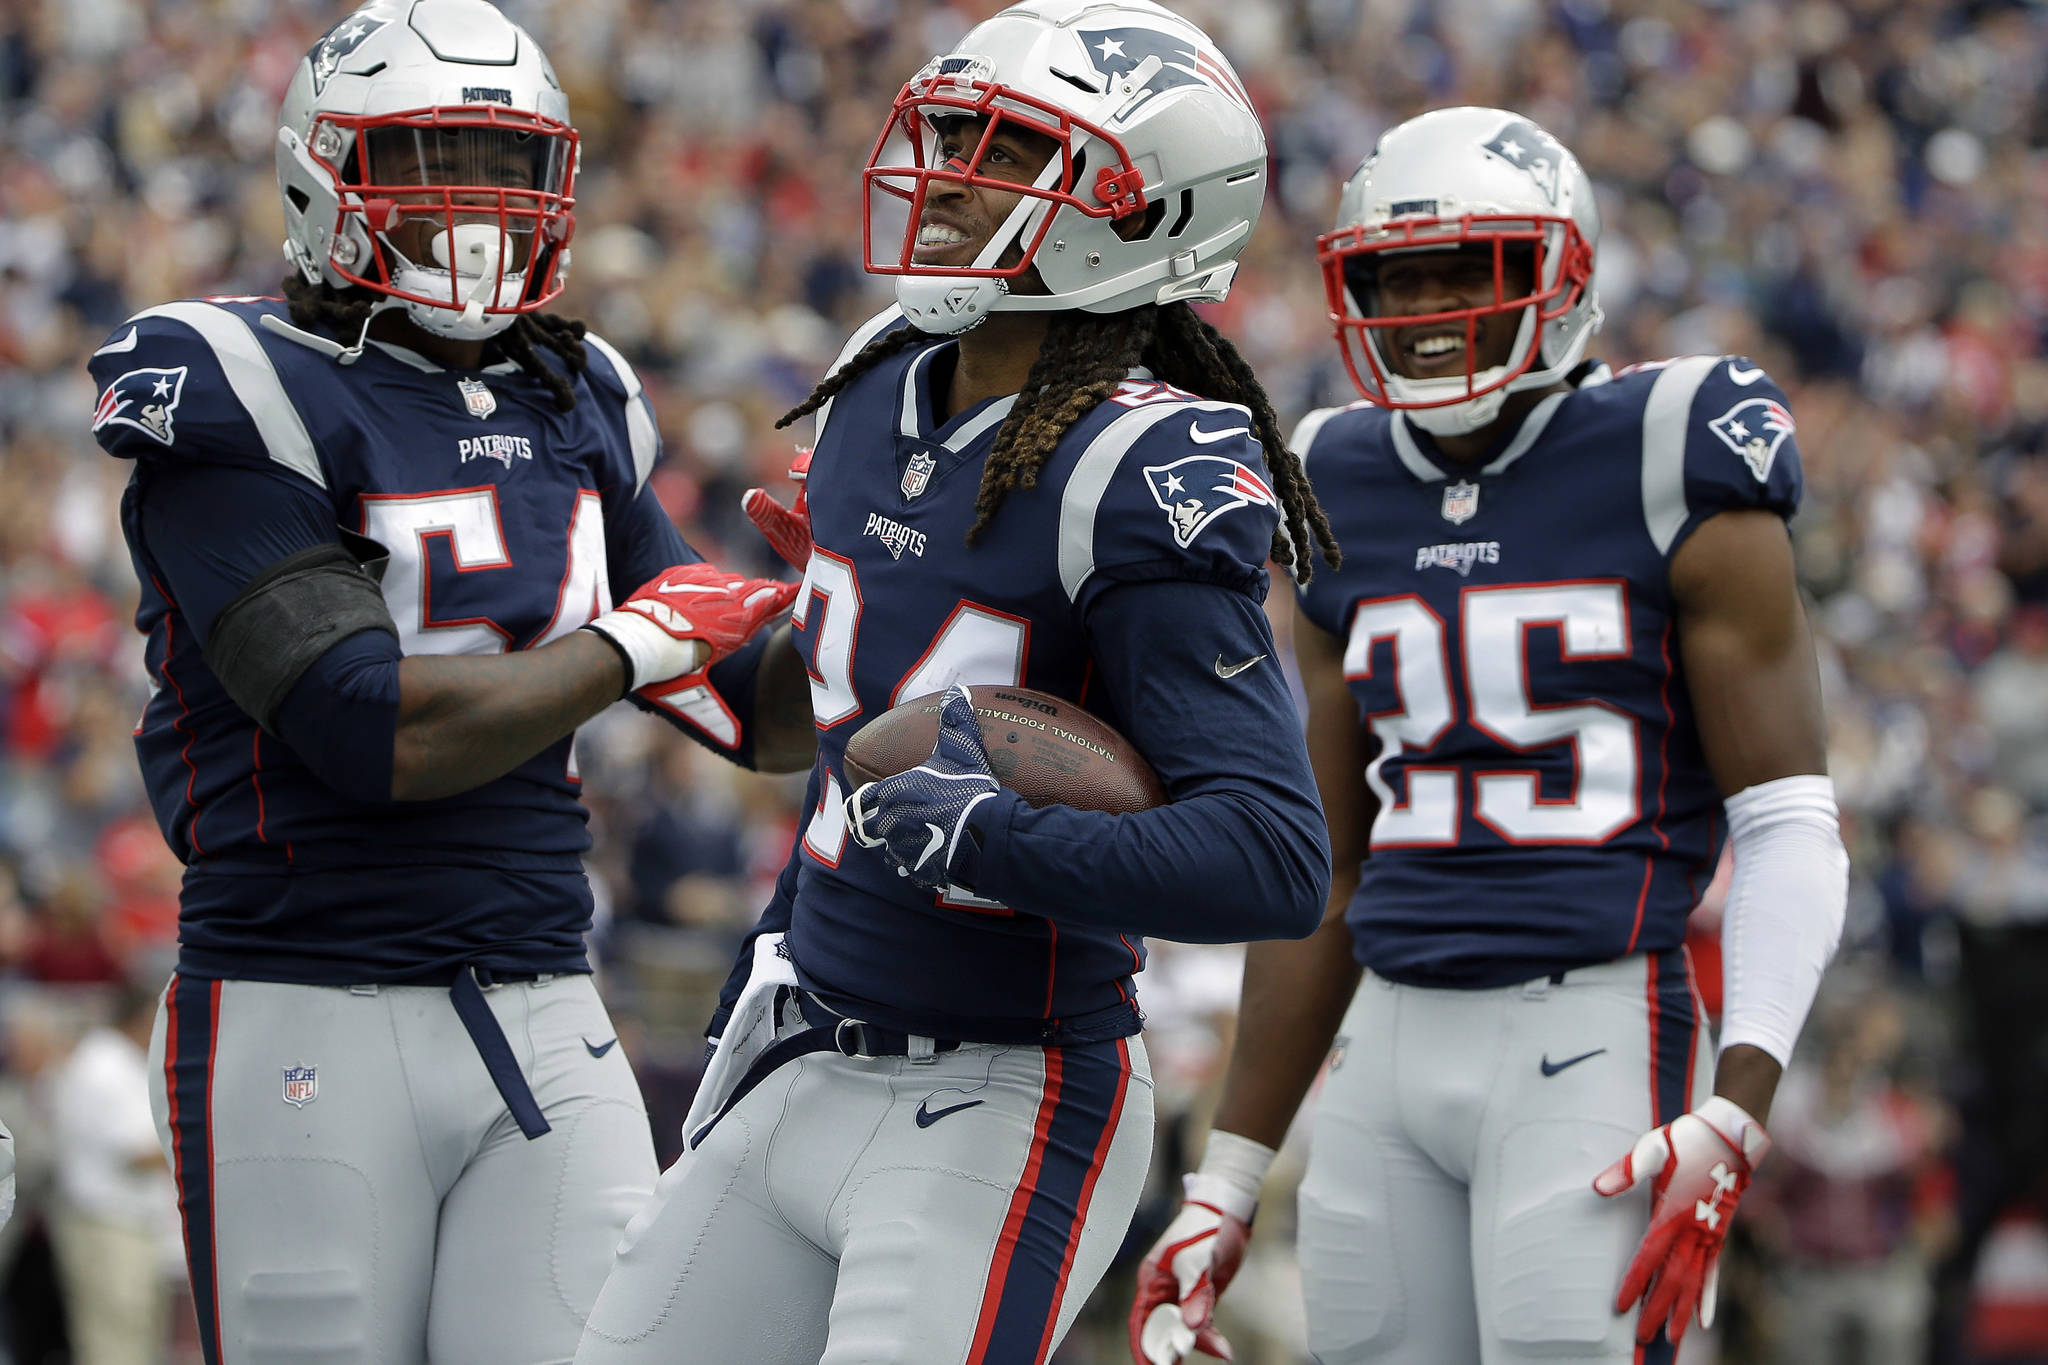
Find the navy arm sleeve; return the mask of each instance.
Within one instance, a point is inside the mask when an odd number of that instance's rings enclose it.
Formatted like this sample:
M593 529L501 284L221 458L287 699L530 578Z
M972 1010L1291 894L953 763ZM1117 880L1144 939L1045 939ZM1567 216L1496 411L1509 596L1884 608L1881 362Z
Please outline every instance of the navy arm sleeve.
M292 554L337 540L331 508L318 491L291 473L203 463L146 466L138 472L140 524L144 547L183 619L203 645L221 609L265 569ZM344 795L363 801L389 800L398 709L399 641L382 631L366 630L344 639L323 654L296 683L277 714L278 734L322 781Z
M770 632L764 631L743 648L712 666L700 683L673 691L631 697L634 706L659 716L708 749L742 767L752 769L755 681ZM620 517L608 520L608 553L611 578L620 601L672 565L701 562L702 557L686 542L650 488L643 487Z
M1264 612L1248 594L1215 584L1165 579L1116 585L1093 600L1084 623L1109 705L1168 790L1169 805L1121 816L1057 806L1034 810L1008 791L979 808L983 849L973 878L976 892L1042 917L1195 943L1302 937L1314 931L1322 916L1330 880L1327 834L1298 719ZM1218 665L1258 661L1224 678Z

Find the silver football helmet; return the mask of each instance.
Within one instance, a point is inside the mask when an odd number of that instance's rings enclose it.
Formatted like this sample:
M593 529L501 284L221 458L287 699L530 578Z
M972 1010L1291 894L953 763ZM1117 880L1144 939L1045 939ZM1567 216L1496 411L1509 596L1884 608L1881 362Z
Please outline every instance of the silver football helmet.
M277 140L277 171L287 229L286 258L309 282L358 287L401 301L412 321L437 336L481 341L556 298L567 279L577 141L563 91L547 58L530 37L484 0L372 0L329 31L299 65L282 103Z
M1520 114L1493 108L1457 107L1424 113L1388 131L1343 188L1335 229L1317 240L1330 316L1352 380L1369 402L1404 411L1415 424L1438 435L1466 434L1493 423L1510 393L1553 385L1577 365L1602 318L1591 279L1601 226L1592 184L1573 155L1548 133ZM1424 315L1380 314L1374 283L1378 261L1386 253L1455 249L1475 244L1493 248L1495 297L1490 305ZM1405 378L1395 370L1382 335L1391 328L1460 323L1465 327L1466 374L1424 379ZM1507 363L1476 371L1475 337L1479 318L1519 312L1520 322ZM1509 250L1532 252L1532 289L1524 296L1506 297L1503 260Z
M902 88L864 173L866 263L870 272L898 275L898 303L916 327L943 335L964 331L995 310L1077 310L1113 312L1153 303L1223 299L1263 204L1267 145L1249 98L1221 51L1197 27L1150 0L1025 0L972 29L952 52L935 58ZM1022 194L1017 204L969 264L918 263L928 195L942 181ZM983 174L991 143L1005 127L1053 140L1056 150L1034 183L1025 185ZM941 154L942 129L958 119L985 119L977 140L949 156ZM1012 283L1033 269L1044 293L1014 293Z

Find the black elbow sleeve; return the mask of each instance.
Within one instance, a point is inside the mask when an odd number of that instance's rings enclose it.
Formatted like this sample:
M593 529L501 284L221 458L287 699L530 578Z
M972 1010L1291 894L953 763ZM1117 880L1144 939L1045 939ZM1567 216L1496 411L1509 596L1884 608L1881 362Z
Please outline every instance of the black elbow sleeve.
M397 638L398 632L373 574L340 544L326 544L296 553L268 567L236 595L216 616L203 649L204 659L229 696L268 732L274 734L277 712L295 683L329 648L364 630L379 630Z

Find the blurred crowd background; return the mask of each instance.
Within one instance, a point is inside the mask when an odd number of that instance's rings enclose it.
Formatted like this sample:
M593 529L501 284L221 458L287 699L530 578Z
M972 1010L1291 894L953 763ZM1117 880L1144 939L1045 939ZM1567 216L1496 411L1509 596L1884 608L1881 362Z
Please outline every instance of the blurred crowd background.
M1757 357L1792 395L1809 491L1794 529L1825 674L1835 776L1854 862L1847 934L1772 1121L1778 1148L1744 1209L1724 1281L1724 1326L1689 1350L1689 1361L1879 1362L2048 1360L2048 397L2048 12L2034 5L1927 0L1177 0L1231 55L1267 122L1274 191L1219 324L1241 343L1286 417L1351 397L1326 330L1312 247L1342 181L1386 126L1442 103L1503 104L1535 118L1577 151L1602 193L1600 355L1620 362L1713 351ZM272 156L275 108L296 61L347 7L328 0L0 0L0 1112L22 1138L22 1211L0 1237L0 1360L120 1359L100 1336L140 1336L168 1359L196 1359L154 1142L131 1121L142 1067L134 1038L173 959L178 873L146 811L128 737L145 691L131 572L114 517L125 469L93 446L85 355L132 310L180 296L276 292L283 268ZM741 490L778 477L793 443L771 423L808 390L849 329L889 297L860 271L858 173L898 83L998 3L968 0L505 0L554 57L585 141L573 278L564 302L632 357L656 401L666 448L656 487L695 545L731 567L773 568L737 511ZM790 843L800 786L735 773L640 715L615 710L583 735L605 979L668 1157L694 1078L710 993ZM1129 1253L1057 1361L1120 1361L1128 1266L1164 1219L1213 1100L1237 985L1231 953L1160 946L1141 984L1161 1087L1161 1154ZM1288 1199L1271 1188L1254 1256L1225 1310L1242 1362L1303 1362ZM1695 945L1711 1000L1716 975L1711 894Z

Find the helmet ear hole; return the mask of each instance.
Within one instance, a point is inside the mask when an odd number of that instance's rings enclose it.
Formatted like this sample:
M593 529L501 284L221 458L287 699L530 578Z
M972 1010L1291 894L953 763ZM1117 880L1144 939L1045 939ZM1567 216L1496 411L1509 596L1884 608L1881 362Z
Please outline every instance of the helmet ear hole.
M285 194L295 210L302 214L307 210L310 204L310 198L304 190L295 185L288 185L285 189Z
M1138 242L1148 240L1155 234L1165 217L1166 204L1164 200L1153 200L1142 213L1113 221L1113 229L1124 242Z

